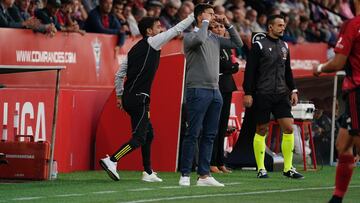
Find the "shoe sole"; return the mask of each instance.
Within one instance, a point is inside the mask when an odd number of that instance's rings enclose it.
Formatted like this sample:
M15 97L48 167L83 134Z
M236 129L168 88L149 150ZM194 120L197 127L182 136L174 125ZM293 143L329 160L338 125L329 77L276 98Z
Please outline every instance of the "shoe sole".
M303 177L299 178L289 177L284 175L284 177L289 179L300 180L305 178Z
M108 168L105 163L101 160L99 162L100 166L104 169L102 170L105 170L110 178L115 181L119 181L120 179L115 176Z

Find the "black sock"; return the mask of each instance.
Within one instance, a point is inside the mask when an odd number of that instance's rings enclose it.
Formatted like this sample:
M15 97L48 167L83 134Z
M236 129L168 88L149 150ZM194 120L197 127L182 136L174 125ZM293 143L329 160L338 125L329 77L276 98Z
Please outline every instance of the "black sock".
M153 173L152 169L150 168L146 168L144 169L147 174L150 175Z

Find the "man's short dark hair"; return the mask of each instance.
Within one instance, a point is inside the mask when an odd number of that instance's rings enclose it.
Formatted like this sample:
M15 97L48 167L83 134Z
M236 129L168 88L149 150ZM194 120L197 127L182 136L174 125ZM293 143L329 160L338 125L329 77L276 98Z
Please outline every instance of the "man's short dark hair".
M146 37L147 33L146 29L151 28L154 26L155 22L159 21L159 18L155 17L145 17L143 18L142 18L138 24L138 27L140 32L143 37Z
M205 10L211 8L213 9L213 6L209 4L201 3L197 5L196 5L194 9L194 16L196 20L198 16L202 14Z
M285 20L284 16L283 15L279 15L277 14L275 15L270 15L267 20L267 26L269 26L269 25L274 23L275 19L279 18Z

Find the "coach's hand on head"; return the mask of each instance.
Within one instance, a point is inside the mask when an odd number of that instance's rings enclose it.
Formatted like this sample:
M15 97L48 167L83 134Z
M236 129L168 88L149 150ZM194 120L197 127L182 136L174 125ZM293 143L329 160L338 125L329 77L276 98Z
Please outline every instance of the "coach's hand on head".
M253 100L252 95L245 95L243 99L243 104L246 108L250 108L252 106L253 102Z
M225 15L223 14L221 15L215 15L215 20L220 23L224 25L225 27L229 27L231 25L229 21Z
M202 21L206 20L210 22L212 20L212 16L215 14L211 13L203 12L201 15L201 21Z

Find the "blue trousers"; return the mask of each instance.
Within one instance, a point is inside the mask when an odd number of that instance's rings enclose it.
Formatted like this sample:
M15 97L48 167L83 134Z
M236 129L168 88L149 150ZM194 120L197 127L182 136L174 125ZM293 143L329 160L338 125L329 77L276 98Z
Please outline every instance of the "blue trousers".
M199 151L198 168L197 173L201 176L210 174L210 162L212 153L213 143L217 133L220 114L223 102L220 91L217 89L189 88L186 91L186 103L189 127L188 132L184 137L183 142L180 171L184 175L190 175L195 152L195 148L201 129L203 133L200 138L199 147Z

